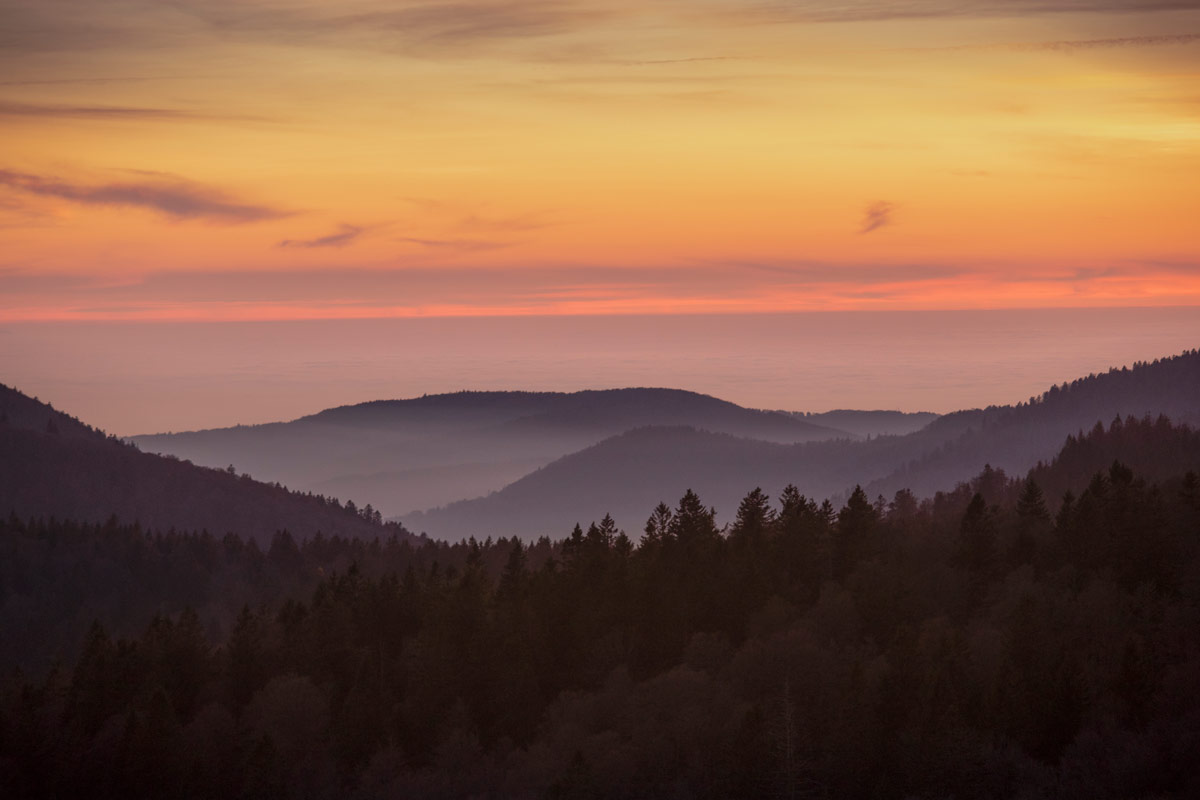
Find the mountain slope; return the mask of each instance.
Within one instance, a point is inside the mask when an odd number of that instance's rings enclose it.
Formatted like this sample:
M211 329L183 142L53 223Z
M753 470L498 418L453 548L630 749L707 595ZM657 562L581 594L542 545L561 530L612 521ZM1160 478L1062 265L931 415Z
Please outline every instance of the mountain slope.
M1054 455L1068 435L1088 431L1098 423L1107 424L1116 418L1164 415L1176 424L1200 424L1200 351L1192 350L1175 357L1161 359L1082 378L1052 388L1040 396L1015 406L999 406L945 415L909 437L899 451L905 456L890 472L869 484L868 491L887 495L904 487L926 495L951 484L965 474L976 474L986 463L1015 475Z
M688 488L695 488L706 502L728 510L726 487L752 485L763 470L785 472L793 447L682 427L649 427L632 430L565 457L518 480L491 495L404 517L405 524L415 530L430 529L449 539L485 532L489 535L516 535L529 540L545 534L557 539L569 533L574 522L588 523L611 513L620 527L639 532L648 512L661 500L674 501Z
M621 527L633 533L640 532L649 510L662 501L672 505L689 488L697 492L706 505L715 506L720 521L729 522L747 488L758 486L774 497L790 482L810 496L821 498L840 494L862 474L869 475L882 439L867 443L836 440L787 445L682 427L657 426L635 429L559 459L490 495L400 517L408 528L451 540L467 536L518 536L525 539L565 536L577 521L585 525L610 513Z
M276 531L284 528L301 538L321 531L328 536L372 537L407 533L398 525L381 526L342 506L221 470L204 468L172 458L143 453L9 387L0 385L0 514L14 513L19 517L53 517L100 523L114 514L124 521L139 521L145 529L207 530L218 535L232 531L267 545Z
M673 389L634 388L570 393L468 392L365 403L331 409L292 422L131 438L142 447L218 468L231 464L254 475L306 490L337 493L361 503L370 502L390 515L431 507L496 490L533 469L627 430L648 425L685 425L716 432L779 442L798 442L851 436L786 414L748 409L705 395Z
M644 429L631 432L555 462L489 496L402 518L410 527L439 537L561 534L577 521L585 523L610 511L627 530L639 531L647 508L662 500L673 504L686 488L692 488L728 522L747 487L760 486L772 495L791 482L803 493L820 498L839 497L861 482L872 497L906 488L926 496L980 472L987 463L1018 475L1058 452L1068 436L1119 416L1166 415L1179 423L1200 420L1200 352L1192 351L1183 355L1080 379L1018 405L959 412L939 418L917 432L903 436L881 436L868 441L826 441L787 445L712 435L692 429Z

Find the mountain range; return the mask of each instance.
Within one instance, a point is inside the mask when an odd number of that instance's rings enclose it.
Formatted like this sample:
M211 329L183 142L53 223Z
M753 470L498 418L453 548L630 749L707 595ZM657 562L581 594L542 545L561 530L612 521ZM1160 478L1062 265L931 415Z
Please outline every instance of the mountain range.
M759 486L774 496L790 483L811 497L841 499L858 483L873 497L909 488L920 497L948 488L990 465L1016 475L1056 455L1068 437L1121 417L1165 416L1178 423L1200 423L1200 351L1190 351L1179 356L1112 370L1052 387L1041 395L1014 405L962 411L937 418L919 430L905 435L881 435L865 441L833 440L788 444L736 437L685 426L637 428L558 460L489 495L402 517L407 526L442 538L469 535L563 535L576 522L587 523L609 513L626 530L640 531L647 508L662 500L671 504L690 487L728 522L748 487Z
M238 469L299 489L371 503L388 515L401 515L493 492L562 457L642 426L679 425L767 442L794 443L858 436L786 413L750 409L706 395L672 389L632 388L569 393L531 392L466 392L371 402L335 408L289 422L182 433L135 436L129 440L147 451L167 453L215 468L234 464Z
M1017 475L1056 455L1067 438L1119 418L1165 415L1177 423L1200 423L1200 351L1193 351L1060 384L1027 401L943 415L846 410L816 414L749 409L709 396L679 390L642 388L570 393L468 392L372 402L330 409L291 422L115 439L10 388L0 389L0 511L101 521L113 513L148 527L239 531L265 543L280 528L302 537L316 533L369 537L412 530L449 540L471 536L561 537L574 526L611 514L619 526L637 535L649 509L693 489L727 523L747 489L758 485L773 496L792 483L811 498L841 500L859 483L875 498L907 488L924 497L948 488L990 465ZM386 515L395 521L381 529L378 518Z

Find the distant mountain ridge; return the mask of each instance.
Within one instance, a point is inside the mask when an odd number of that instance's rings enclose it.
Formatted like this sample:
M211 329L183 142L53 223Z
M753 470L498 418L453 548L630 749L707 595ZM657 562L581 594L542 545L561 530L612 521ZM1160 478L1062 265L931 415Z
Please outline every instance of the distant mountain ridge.
M549 398L563 397L565 393L513 391L462 391L401 399L383 399L334 407L299 418L296 422L323 422L339 424L360 424L372 427L387 424L419 422L425 424L443 422L459 424L464 421L495 422L535 413L545 409Z
M398 400L381 400L333 408L296 420L375 427L419 423L424 425L440 423L494 422L521 427L544 425L590 429L634 428L675 420L682 424L734 430L797 441L844 436L848 433L783 412L750 409L707 395L679 389L641 387L571 392L492 392L468 391Z
M129 439L148 451L168 453L210 466L234 465L253 474L302 489L330 493L374 504L390 515L431 507L497 490L549 462L635 428L656 425L679 425L767 441L788 443L853 437L844 431L834 430L784 413L749 409L709 396L683 390L656 388L630 388L573 392L461 392L398 400L383 400L333 408L289 422L182 433L136 436Z
M1167 417L1177 423L1200 423L1200 350L1058 384L1028 402L948 413L905 435L871 435L869 426L920 424L920 415L844 411L807 415L751 410L705 395L670 389L622 389L571 393L469 392L340 406L292 422L136 438L137 442L220 468L228 464L279 481L317 492L353 497L438 538L562 535L574 524L612 513L620 526L637 533L645 509L694 488L727 522L747 487L757 485L773 495L790 483L811 497L840 500L858 483L873 497L906 488L926 497L992 465L1014 476L1055 455L1067 438L1119 418ZM218 527L229 522L219 507L260 509L237 524L265 536L276 527L319 527L328 534L359 525L338 502L291 492L218 469L205 470L168 457L154 460L12 390L7 390L0 405L5 448L4 499L15 496L14 507L91 519L97 497L153 525ZM158 499L188 497L187 519L154 513ZM808 421L840 419L872 437L867 441ZM393 515L385 504L357 494L364 490L423 511ZM235 492L234 485L254 488L253 497ZM57 470L76 484L56 485Z
M1011 472L1022 472L1038 461L1051 457L1067 436L1086 432L1099 423L1107 425L1116 418L1165 416L1176 424L1200 425L1200 350L1191 350L1180 355L1109 370L1051 387L1041 395L1014 406L996 406L944 415L913 435L913 441L938 445L914 448L923 452L897 464L896 469L867 486L872 492L888 493L906 487L921 495L943 488L950 475L972 474L988 463Z
M907 488L923 496L952 486L989 464L1016 475L1057 454L1068 437L1119 417L1166 416L1179 424L1200 422L1200 350L1177 356L1112 370L1054 387L1025 403L957 412L937 419L916 432L901 436L882 436L866 441L821 441L788 445L718 436L694 429L653 427L631 431L554 462L491 495L400 518L411 527L441 537L501 535L563 535L570 526L612 513L618 524L633 532L641 529L643 509L659 501L674 502L686 488L692 488L728 522L747 486L757 485L774 495L791 482L809 496L840 498L860 482L872 497Z
M400 526L368 520L359 510L222 470L200 467L179 459L144 453L10 387L0 385L0 513L26 518L43 517L102 523L114 514L123 522L138 522L146 529L207 530L218 537L232 531L267 546L278 530L287 530L299 539L321 533L361 538L411 535Z
M837 409L826 412L791 412L793 416L806 421L847 432L862 437L886 435L903 435L917 431L939 418L941 415L929 412L905 412L885 410L863 410Z

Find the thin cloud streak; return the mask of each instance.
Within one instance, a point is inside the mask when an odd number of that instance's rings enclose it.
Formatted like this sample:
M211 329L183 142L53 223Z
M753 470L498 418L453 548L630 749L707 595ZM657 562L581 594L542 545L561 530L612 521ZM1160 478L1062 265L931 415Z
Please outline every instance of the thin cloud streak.
M98 106L24 103L0 100L0 117L43 119L50 118L73 118L77 119L149 121L160 120L209 120L255 122L268 122L269 118L258 116L202 113L178 109L128 106Z
M568 22L582 17L595 18L595 12L583 12L567 3L554 3L543 0L510 0L506 2L476 2L425 3L408 4L403 7L355 13L321 13L312 7L258 7L242 2L226 3L198 2L178 4L184 12L216 29L227 31L250 31L279 36L361 30L402 33L410 40L429 42L467 42L497 38L517 38L543 36L565 30Z
M915 48L907 49L903 52L961 52L965 51L1050 52L1063 52L1144 47L1176 46L1200 43L1200 33L1109 38L1081 40L1063 40L1023 43L978 44L931 48Z
M456 2L357 3L355 11L340 13L330 4L241 0L128 0L117 15L108 3L72 4L71 14L64 14L55 2L31 4L0 0L0 14L7 24L0 31L0 61L24 54L138 48L161 49L210 45L219 39L308 47L367 48L401 56L471 58L493 53L513 42L536 42L557 37L572 37L637 14L639 6L584 0L464 0ZM696 9L670 3L650 3L639 10L655 10L683 26L698 17L755 24L851 23L909 19L1027 17L1066 14L1143 14L1200 9L1200 0L876 0L850 0L834 3L823 0L718 0ZM709 56L653 59L619 59L615 63L646 65L728 60L739 56Z
M123 76L101 77L81 77L46 79L22 79L0 81L0 86L39 86L89 84L103 84L177 80L197 77L199 76L164 76Z
M725 269L733 266L739 270L751 270L771 275L783 276L790 283L809 285L852 282L859 283L910 283L960 278L972 274L973 270L967 267L932 264L843 264L821 263L759 262L703 262L712 268Z
M862 22L930 18L959 18L1018 17L1075 13L1122 13L1137 14L1160 11L1200 10L1200 0L846 0L832 4L826 0L772 0L771 2L727 4L727 13L753 21L767 22Z
M279 242L278 246L284 248L322 248L329 247L340 248L351 244L367 229L361 226L343 224L337 233L306 240L298 240L286 239Z
M511 245L511 243L500 242L488 240L466 239L431 239L411 237L402 237L396 240L405 243L418 245L422 247L467 252L478 252L497 249Z
M377 48L392 52L408 51L414 54L449 53L471 57L488 44L519 40L534 40L577 31L590 23L609 16L610 12L599 4L556 2L545 0L467 0L457 2L381 3L366 4L364 11L338 13L334 5L314 3L270 3L216 0L174 0L170 4L149 0L129 2L118 18L100 2L70 15L39 7L0 2L8 24L0 33L0 52L47 52L147 46L171 46L233 38L290 45ZM161 13L168 4L171 14Z
M152 182L118 182L95 185L74 184L52 177L0 169L0 185L31 195L56 198L87 206L126 207L148 209L177 220L204 220L228 223L248 223L280 218L292 213L271 207L237 202L221 191L177 179Z
M115 119L147 120L180 118L190 116L187 112L170 109L109 106L79 106L32 104L0 101L0 116L8 117L56 118Z
M612 62L626 66L646 66L682 64L704 62L713 62L746 60L745 56L710 56L706 57L691 57L666 59L622 61Z
M593 20L599 16L595 10L582 10L567 3L526 2L483 2L431 3L398 10L343 16L320 22L322 26L330 22L334 26L398 32L423 45L453 46L494 39L535 38L566 32L582 21Z

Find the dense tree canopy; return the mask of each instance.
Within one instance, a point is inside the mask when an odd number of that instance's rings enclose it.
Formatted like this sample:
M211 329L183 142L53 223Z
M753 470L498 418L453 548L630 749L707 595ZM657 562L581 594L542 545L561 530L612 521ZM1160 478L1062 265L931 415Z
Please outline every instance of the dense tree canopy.
M0 780L11 796L216 797L701 797L818 796L1123 797L1195 796L1200 787L1194 749L1200 728L1200 480L1188 470L1146 478L1110 456L1124 440L1168 454L1196 435L1165 423L1124 421L1073 439L1057 460L1015 480L994 469L922 502L906 491L873 500L859 487L840 509L788 487L774 503L758 488L748 493L725 531L695 492L654 509L636 542L607 518L575 529L562 542L474 541L446 545L277 537L266 553L236 537L147 533L133 526L8 520L1 531L0 596L8 658L35 649L39 630L56 639L61 662L10 672L0 691Z

